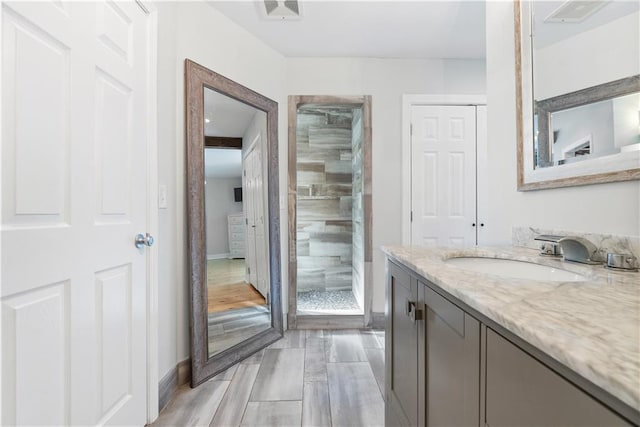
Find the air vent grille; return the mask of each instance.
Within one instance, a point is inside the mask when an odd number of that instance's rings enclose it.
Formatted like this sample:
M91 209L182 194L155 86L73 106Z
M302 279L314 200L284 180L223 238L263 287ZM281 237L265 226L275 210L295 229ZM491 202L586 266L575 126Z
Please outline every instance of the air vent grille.
M582 22L597 11L606 5L610 0L605 1L589 0L568 0L555 10L548 16L544 20L545 23L578 23Z
M288 0L284 1L270 0L264 0L265 11L266 13L266 17L270 19L300 19L300 8L298 0Z

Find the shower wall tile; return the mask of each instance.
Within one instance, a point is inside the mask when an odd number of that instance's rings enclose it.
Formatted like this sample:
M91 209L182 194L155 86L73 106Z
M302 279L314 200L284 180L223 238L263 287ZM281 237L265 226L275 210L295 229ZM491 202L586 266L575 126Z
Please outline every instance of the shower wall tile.
M353 229L353 225L351 220L329 220L325 222L325 232L343 232L352 233Z
M307 185L321 183L325 182L325 162L300 162L300 160L297 164L297 185Z
M312 184L310 189L311 193L310 196L350 196L352 193L352 184Z
M335 161L342 160L343 153L347 153L345 151L337 149L325 149L318 147L310 147L308 143L306 144L297 144L296 148L298 161Z
M326 125L328 126L309 126L309 147L321 147L327 149L337 148L340 149L350 150L352 145L351 136L351 129L349 128Z
M364 253L364 222L363 193L364 189L362 172L363 168L363 131L362 110L358 109L353 111L352 134L352 191L352 207L351 205L353 227L352 240L352 261L353 291L359 303L363 307L364 297L364 282L365 278Z
M298 256L309 256L309 233L297 232L296 235L297 242L296 243L296 251Z
M353 200L352 196L348 196L346 197L340 197L340 216L343 217L348 217L352 215L352 210Z
M327 173L336 173L352 175L352 163L350 159L349 160L345 160L329 161L325 162L324 169Z
M325 182L329 184L336 184L340 183L345 184L352 184L352 173L334 173L326 172L325 175Z
M327 124L333 125L340 126L350 129L352 121L352 110L351 109L347 110L339 110L333 111L327 115Z
M309 238L309 255L322 257L327 256L340 256L351 255L352 249L352 238L350 233L310 233Z
M296 188L297 195L301 197L308 197L312 195L312 185L298 185Z
M319 220L342 219L340 212L340 198L322 199L316 199L298 198L297 203L297 215L298 219L303 221L310 220Z
M352 128L353 118L351 109L337 108L311 114L298 114L296 157L297 167L297 231L302 240L298 242L298 290L350 289L353 269L351 265L353 246L351 236L353 231L351 210L353 194L352 173L353 158L352 153Z
M325 285L327 290L335 291L340 290L346 290L351 289L352 285L352 269L351 265L347 264L342 266L327 268L325 271Z
M340 150L339 160L351 160L352 158L352 151Z
M298 221L297 228L298 232L322 232L326 231L326 221Z
M297 261L298 267L304 269L323 268L334 267L340 265L342 261L340 256L298 256Z

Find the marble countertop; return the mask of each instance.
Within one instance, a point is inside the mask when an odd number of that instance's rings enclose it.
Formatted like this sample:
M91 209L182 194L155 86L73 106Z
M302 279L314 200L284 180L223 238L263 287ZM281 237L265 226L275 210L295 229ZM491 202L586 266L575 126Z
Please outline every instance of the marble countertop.
M415 271L447 292L494 321L640 412L640 273L618 272L608 270L601 266L591 266L565 262L560 259L539 256L535 250L517 247L435 248L391 246L382 248L384 253ZM476 256L492 258L504 258L538 263L571 271L586 276L588 280L580 282L545 282L521 279L507 279L496 276L463 270L458 267L445 263L446 259L465 256Z

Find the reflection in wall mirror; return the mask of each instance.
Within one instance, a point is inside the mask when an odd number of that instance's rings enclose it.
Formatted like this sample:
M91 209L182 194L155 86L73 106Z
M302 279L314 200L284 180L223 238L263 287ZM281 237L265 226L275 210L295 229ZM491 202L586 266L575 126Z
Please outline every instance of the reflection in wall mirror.
M187 153L190 278L191 282L191 315L192 386L196 385L282 337L282 315L280 299L280 263L277 176L277 103L193 62L186 60L187 80Z
M585 1L515 1L518 99L518 190L530 190L636 179L640 178L640 6L637 2L615 1Z

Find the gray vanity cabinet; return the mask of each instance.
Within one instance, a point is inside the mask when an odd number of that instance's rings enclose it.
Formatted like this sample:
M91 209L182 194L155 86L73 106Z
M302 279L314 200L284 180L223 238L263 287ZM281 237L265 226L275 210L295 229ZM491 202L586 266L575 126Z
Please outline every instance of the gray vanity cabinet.
M386 293L387 309L387 319L386 330L390 332L385 334L385 377L386 401L385 422L386 426L417 426L418 408L418 342L417 309L416 305L418 296L417 280L404 270L394 264L388 263L388 280Z
M626 426L630 425L601 404L498 334L487 327L486 388L486 425L491 427L510 426Z
M488 427L541 426L627 426L631 425L594 398L514 344L517 340L509 340L492 329L494 322L478 313L475 318L462 308L464 304L429 282L421 282L415 273L389 261L388 268L386 319L386 426L473 426Z

